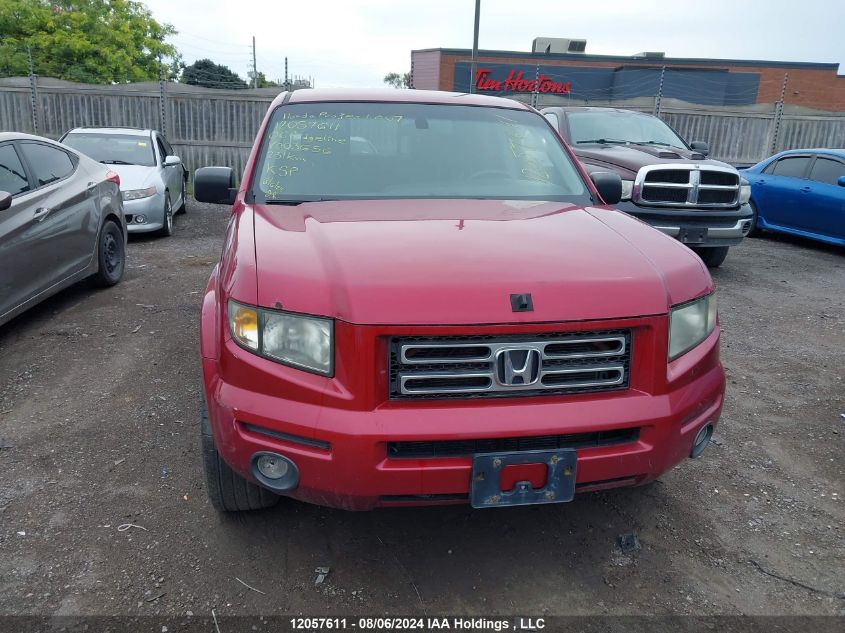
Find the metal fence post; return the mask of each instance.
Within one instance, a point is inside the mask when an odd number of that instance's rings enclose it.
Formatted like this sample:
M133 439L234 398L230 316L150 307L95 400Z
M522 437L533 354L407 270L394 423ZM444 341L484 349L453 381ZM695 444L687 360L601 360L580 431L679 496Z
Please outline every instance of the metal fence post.
M163 76L161 61L161 57L159 57L159 87L160 91L159 96L159 130L162 135L167 135L167 110L166 83Z
M770 153L773 154L777 152L777 145L779 138L779 132L784 109L785 94L788 81L788 73L785 72L780 99L776 104L773 122L773 129L771 138Z
M666 69L666 65L661 68L660 80L658 88L658 92L655 99L654 116L660 117L660 111L663 88Z
M38 100L37 87L37 78L34 72L34 65L32 55L31 47L27 47L27 54L28 58L31 104L31 112L33 132L37 136L39 132Z

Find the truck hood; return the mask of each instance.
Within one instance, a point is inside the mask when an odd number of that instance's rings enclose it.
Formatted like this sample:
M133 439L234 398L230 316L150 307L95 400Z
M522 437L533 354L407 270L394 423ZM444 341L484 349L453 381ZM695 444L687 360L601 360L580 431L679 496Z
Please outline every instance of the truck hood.
M706 158L698 152L682 149L656 146L608 144L574 145L573 150L578 158L584 162L602 166L611 166L626 170L634 175L641 168L647 165L662 164L673 164L693 163L697 165L714 165L724 167L731 167L726 163ZM633 175L624 175L630 179Z
M615 211L557 203L492 200L373 200L306 203L295 206L253 206L258 305L336 318L357 324L481 324L591 320L667 313L669 305L699 296L712 287L712 281L698 258L682 245L628 216ZM513 312L510 294L532 294L534 312Z

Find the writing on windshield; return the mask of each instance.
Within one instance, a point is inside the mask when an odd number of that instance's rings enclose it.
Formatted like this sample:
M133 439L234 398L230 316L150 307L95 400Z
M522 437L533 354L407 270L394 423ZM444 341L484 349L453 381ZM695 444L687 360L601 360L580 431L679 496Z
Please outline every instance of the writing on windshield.
M280 200L300 197L321 198L368 198L421 197L561 199L588 195L585 186L564 149L540 115L525 111L463 106L383 103L292 104L278 108L272 117L258 165L255 195L258 200Z

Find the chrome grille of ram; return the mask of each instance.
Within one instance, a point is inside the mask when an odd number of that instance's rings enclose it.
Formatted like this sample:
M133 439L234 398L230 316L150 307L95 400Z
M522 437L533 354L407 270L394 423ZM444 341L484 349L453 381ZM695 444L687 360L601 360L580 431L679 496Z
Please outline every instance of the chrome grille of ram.
M714 165L701 166L692 164L662 164L643 167L638 173L634 183L632 198L634 202L654 206L695 207L706 207L710 208L733 207L738 204L740 189L740 179L738 173L731 168Z
M436 337L393 337L390 343L390 399L460 399L565 394L624 389L628 387L631 352L631 333L627 329L602 332L551 333L501 336L487 335Z

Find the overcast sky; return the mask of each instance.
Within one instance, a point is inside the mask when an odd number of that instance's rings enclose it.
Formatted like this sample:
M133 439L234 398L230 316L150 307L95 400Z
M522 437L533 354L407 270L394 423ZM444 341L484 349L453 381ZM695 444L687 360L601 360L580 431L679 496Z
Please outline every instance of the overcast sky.
M312 76L317 87L375 87L381 85L383 76L390 71L404 72L410 69L410 50L424 48L471 48L475 0L166 0L144 0L158 21L172 23L180 34L170 39L181 51L187 63L206 57L226 65L245 78L250 65L252 36L256 36L258 69L273 80L284 75L284 57L288 56L291 75ZM667 56L825 62L841 63L839 74L845 74L845 0L482 0L479 47L485 49L528 51L535 36L587 38L587 53L628 55L643 51L664 51Z

